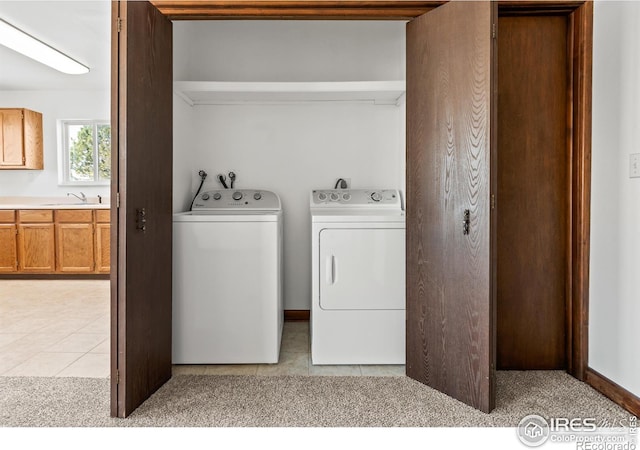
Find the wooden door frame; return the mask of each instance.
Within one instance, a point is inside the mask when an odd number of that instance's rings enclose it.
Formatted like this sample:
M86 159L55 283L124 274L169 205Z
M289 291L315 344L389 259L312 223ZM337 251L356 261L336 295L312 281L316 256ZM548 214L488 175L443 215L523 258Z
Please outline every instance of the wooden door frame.
M579 380L585 380L588 363L588 321L591 164L591 104L593 7L593 0L510 0L498 2L500 12L510 14L564 14L568 16L570 30L568 48L571 56L568 118L570 141L568 145L571 173L568 189L570 193L570 241L568 274L566 318L567 328L567 371ZM309 1L291 0L267 1L241 0L149 0L161 13L171 20L201 20L260 19L283 20L410 20L444 3L444 1L398 0L313 0ZM118 311L116 292L124 287L118 272L120 251L126 243L126 231L120 228L116 205L116 197L119 173L114 166L112 188L111 230L112 248L111 255L112 311ZM113 93L117 91L117 68L112 66L112 106L112 121L117 120L119 99ZM112 338L112 377L117 375L117 349ZM119 314L111 314L112 330L118 330ZM118 52L117 37L112 39L112 52ZM117 24L112 20L112 36L117 36ZM117 147L118 136L114 136L113 146ZM120 338L125 339L124 330L119 330ZM112 400L117 393L112 391Z
M566 291L567 372L580 380L584 380L588 362L588 313L591 161L591 98L593 11L593 2L589 0L511 0L498 2L500 15L539 15L544 14L567 15L569 23L568 52L570 63L569 71L571 78L568 82L568 112L567 123L570 137L567 146L570 168L569 184L570 210L568 264L567 271L569 275ZM241 0L151 0L152 4L172 20L292 19L337 20L409 20L447 2L411 0L405 1L381 0L358 1L350 0L309 1L291 0L267 1Z

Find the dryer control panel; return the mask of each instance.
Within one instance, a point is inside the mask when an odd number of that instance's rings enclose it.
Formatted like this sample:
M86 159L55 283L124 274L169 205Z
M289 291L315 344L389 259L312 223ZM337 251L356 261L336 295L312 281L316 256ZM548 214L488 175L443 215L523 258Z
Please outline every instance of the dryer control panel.
M401 209L401 200L398 190L384 189L342 189L330 190L313 190L311 194L310 206L314 208L320 208L324 207L331 208L353 208L364 207L368 208Z
M192 210L195 211L209 211L213 210L217 211L236 210L277 211L281 209L281 203L279 197L274 193L270 191L250 189L223 189L221 190L213 190L200 193L195 199Z

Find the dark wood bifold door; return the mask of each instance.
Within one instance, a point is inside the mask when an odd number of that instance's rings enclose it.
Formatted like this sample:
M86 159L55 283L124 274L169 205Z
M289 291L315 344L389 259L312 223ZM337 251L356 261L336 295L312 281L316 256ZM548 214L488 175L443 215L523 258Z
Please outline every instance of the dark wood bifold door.
M112 13L112 169L112 280L112 329L111 416L126 417L171 377L171 343L172 257L171 253L172 221L172 23L149 3L141 1L114 1Z
M494 59L496 7L489 2L453 2L438 7L407 24L407 343L406 371L408 376L485 412L492 411L495 401L495 305L492 225L495 219L491 201L495 179L495 156L492 152L494 135Z

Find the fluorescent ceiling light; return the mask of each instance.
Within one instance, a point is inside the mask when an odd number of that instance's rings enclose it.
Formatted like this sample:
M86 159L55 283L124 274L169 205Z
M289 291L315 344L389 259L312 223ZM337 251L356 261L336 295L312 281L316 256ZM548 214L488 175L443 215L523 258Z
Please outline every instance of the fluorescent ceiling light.
M83 65L71 58L50 46L26 33L1 19L0 20L0 44L61 72L68 74L84 74L89 72L89 68Z

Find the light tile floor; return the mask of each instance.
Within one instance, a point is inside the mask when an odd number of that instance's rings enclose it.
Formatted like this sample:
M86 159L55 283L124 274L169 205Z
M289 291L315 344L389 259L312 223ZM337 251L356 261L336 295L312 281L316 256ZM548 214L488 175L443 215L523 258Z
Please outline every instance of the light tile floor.
M0 376L36 376L108 378L110 369L109 310L109 280L0 280ZM311 364L309 330L309 322L285 322L279 364L215 365L174 365L173 374L240 375L358 376L404 376L404 366L370 366L364 365L342 366L315 366Z
M174 365L173 374L241 375L266 375L331 376L405 376L405 365L326 365L320 366L311 364L309 329L309 322L285 322L280 354L279 364L216 365Z
M109 315L110 284L108 280L0 280L0 376L88 377L107 378L110 370Z

